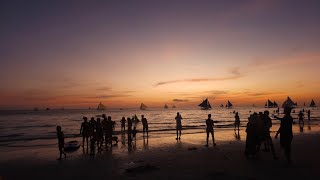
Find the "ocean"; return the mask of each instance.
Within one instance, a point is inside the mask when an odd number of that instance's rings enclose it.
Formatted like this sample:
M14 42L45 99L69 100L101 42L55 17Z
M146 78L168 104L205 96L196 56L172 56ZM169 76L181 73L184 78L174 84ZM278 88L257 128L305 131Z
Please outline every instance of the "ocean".
M85 116L89 119L92 117L96 118L104 114L111 116L113 121L116 121L115 131L115 135L120 135L120 121L122 117L131 117L137 115L140 120L142 113L147 118L149 125L149 137L156 137L175 136L175 117L177 112L180 112L183 118L182 124L183 126L183 134L195 134L205 132L205 120L208 114L212 114L212 118L215 122L215 132L218 133L227 130L233 129L234 117L234 112L239 112L241 123L241 129L245 129L248 117L254 112L262 112L269 109L271 118L272 118L276 108L242 107L235 107L230 109L215 107L211 110L201 110L198 108L176 109L150 108L146 110L134 109L125 109L121 110L117 109L99 110L72 110L26 111L0 111L0 147L41 146L52 145L54 144L42 144L30 143L39 140L49 140L56 139L56 126L59 125L61 126L66 138L70 138L79 137L81 123L83 122L82 117ZM305 108L305 110L311 109L311 119L310 124L317 127L320 119L320 112L319 108ZM297 123L297 113L303 108L296 108L292 115ZM142 126L140 122L136 125L138 132L142 130ZM273 120L273 124L279 124L279 120ZM307 115L305 112L305 119L307 119ZM280 113L280 117L284 115Z

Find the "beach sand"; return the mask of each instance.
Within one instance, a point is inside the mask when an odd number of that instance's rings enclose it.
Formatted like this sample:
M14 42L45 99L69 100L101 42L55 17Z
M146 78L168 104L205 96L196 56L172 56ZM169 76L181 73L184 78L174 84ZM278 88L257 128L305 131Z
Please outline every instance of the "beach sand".
M158 138L150 138L148 140L139 140L130 148L120 142L118 146L105 150L94 157L89 157L87 150L81 148L76 152L68 154L68 158L64 160L60 161L55 160L58 155L57 148L22 148L18 150L4 153L1 153L1 165L0 175L5 179L91 179L95 178L102 179L174 179L282 179L286 178L303 179L316 179L320 177L319 165L320 157L318 154L320 151L320 147L319 143L320 137L319 131L308 133L295 133L294 139L292 145L292 150L293 164L288 166L279 145L279 140L274 140L276 151L280 160L273 160L271 153L261 151L257 160L247 160L244 155L245 133L244 128L240 132L241 139L227 140L217 140L217 146L213 148L211 138L209 148L205 147L205 133L182 135L182 141L176 141L174 135L170 136ZM216 133L216 138L223 139L223 134ZM234 134L233 129L223 133Z

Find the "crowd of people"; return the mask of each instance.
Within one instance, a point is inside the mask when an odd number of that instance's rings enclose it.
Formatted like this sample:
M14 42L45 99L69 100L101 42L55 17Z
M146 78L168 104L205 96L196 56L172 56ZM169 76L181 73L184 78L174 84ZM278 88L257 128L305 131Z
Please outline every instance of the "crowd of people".
M271 135L270 134L270 129L272 126L272 121L269 115L269 111L267 111L257 113L255 112L248 117L248 122L246 126L246 134L247 132L245 147L245 156L248 158L256 158L262 144L264 145L264 151L272 153L273 159L278 159L274 147ZM89 142L90 140L90 154L94 156L96 146L99 152L103 150L102 145L108 146L112 147L112 141L116 141L118 144L118 139L114 134L116 121L112 121L112 117L102 114L102 122L99 116L96 120L93 116L88 123L88 117L83 117L83 121L80 128L80 133L82 136L82 147L86 145L88 149ZM293 137L292 130L293 119L291 116L291 108L287 106L284 110L284 118L274 117L281 121L279 129L275 136L276 139L280 133L280 145L284 150L288 163L291 163L291 142ZM135 114L132 118L128 117L127 120L124 116L120 121L121 125L121 131L123 134L127 133L127 140L128 146L131 146L133 139L136 140L137 129L136 128L137 123L140 121ZM206 145L208 148L209 142L209 136L211 133L213 144L213 146L216 146L214 135L214 122L211 118L211 114L208 114L208 117L205 122L206 124ZM63 150L64 140L64 136L60 126L56 126L60 155L59 160L63 154L66 158L66 154ZM176 124L176 141L181 140L182 122L182 115L178 112L175 118ZM141 115L143 137L148 137L149 130L148 129L148 122L144 115ZM239 112L234 112L235 115L234 130L239 132L240 122ZM304 110L299 112L298 116L299 120L299 124L304 122ZM310 119L310 110L307 111L309 121Z

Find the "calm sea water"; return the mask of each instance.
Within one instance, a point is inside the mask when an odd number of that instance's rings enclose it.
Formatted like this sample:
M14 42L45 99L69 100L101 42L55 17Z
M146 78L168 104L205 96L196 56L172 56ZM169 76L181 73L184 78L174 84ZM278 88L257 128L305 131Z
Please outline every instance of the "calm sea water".
M175 117L177 112L180 112L183 118L183 129L184 133L203 133L205 128L205 119L207 118L207 114L211 113L214 120L217 121L215 124L216 131L221 131L233 128L234 118L233 110L239 112L242 128L246 126L248 116L254 112L258 112L266 110L266 108L252 107L236 107L230 109L215 107L211 110L204 111L197 108L191 109L174 109L152 108L142 111L138 109L131 109L117 110L113 109L101 111L93 110L60 110L38 111L0 111L0 146L14 146L15 143L27 142L42 139L56 139L56 134L55 129L57 125L61 125L66 137L75 137L79 136L79 131L83 116L87 116L89 118L98 116L104 113L108 116L111 116L113 121L116 121L116 131L120 131L120 121L122 117L131 117L136 114L140 120L142 113L148 119L150 135L156 137L156 136L173 135L175 132ZM305 108L311 110L312 124L317 125L320 119L320 112L319 108ZM297 122L297 113L303 108L297 108L292 115ZM142 130L141 123L137 123L137 130ZM269 107L271 118L275 109ZM273 124L279 124L279 121L275 120ZM306 112L304 117L307 118Z

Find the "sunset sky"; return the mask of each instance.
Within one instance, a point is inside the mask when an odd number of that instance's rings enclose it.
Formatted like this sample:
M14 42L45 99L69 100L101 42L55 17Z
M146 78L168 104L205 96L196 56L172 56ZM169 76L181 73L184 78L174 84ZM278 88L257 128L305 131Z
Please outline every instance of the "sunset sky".
M0 44L0 109L17 109L39 107L64 108L79 108L96 107L101 100L107 107L139 107L141 101L151 107L161 107L165 104L181 107L195 107L207 96L214 107L231 100L235 106L256 104L262 106L268 98L281 104L288 95L295 101L309 104L312 98L319 104L320 94L320 0L223 0L219 1L181 0L141 1L137 0L96 2L92 1L0 1L0 19L1 23Z

